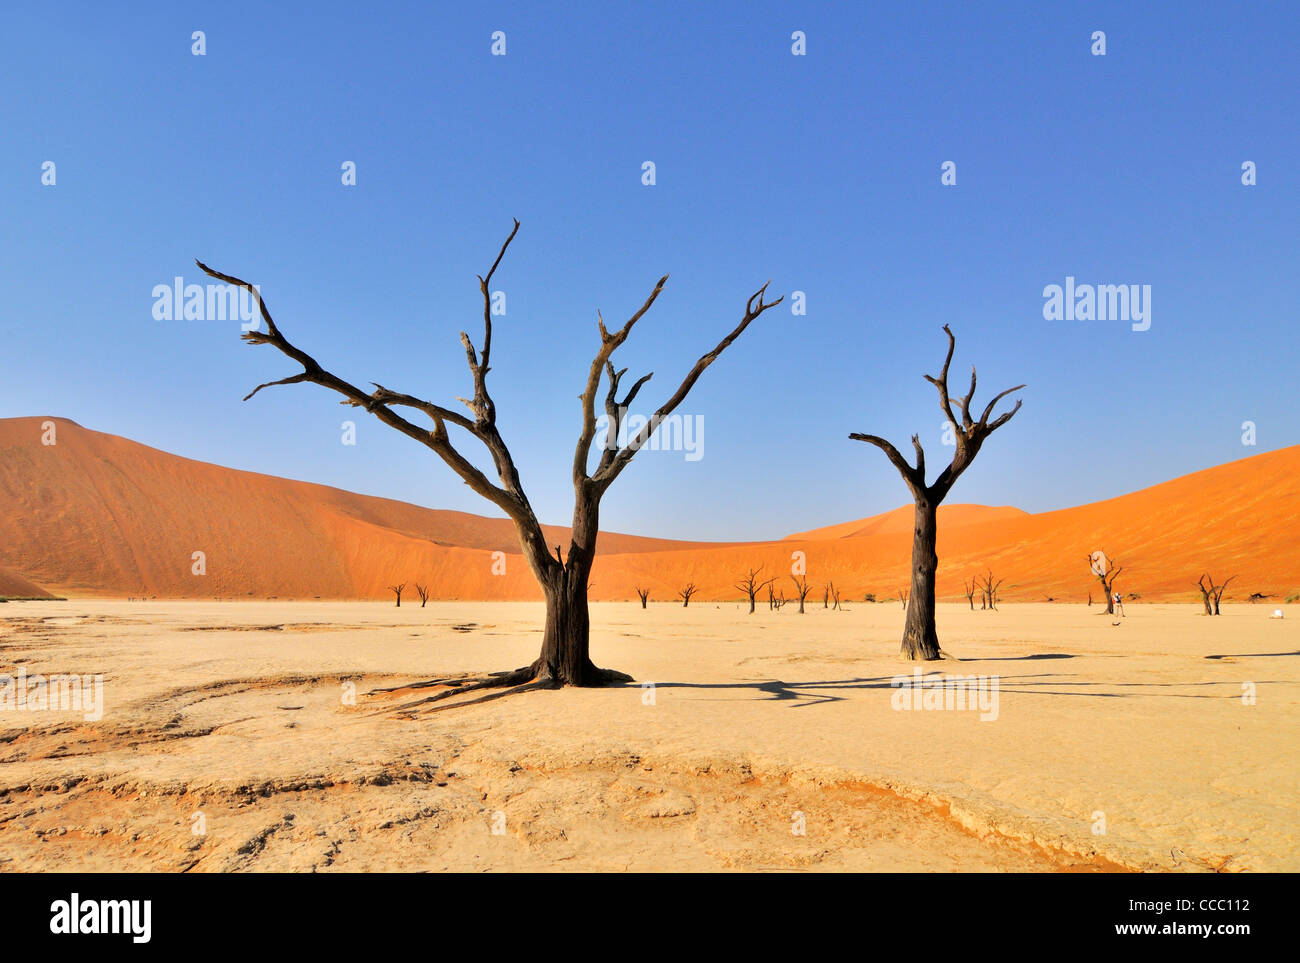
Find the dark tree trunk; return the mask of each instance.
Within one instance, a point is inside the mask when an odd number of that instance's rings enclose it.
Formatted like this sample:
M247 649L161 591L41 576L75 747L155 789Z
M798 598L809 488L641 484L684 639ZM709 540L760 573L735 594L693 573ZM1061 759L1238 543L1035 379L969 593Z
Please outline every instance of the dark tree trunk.
M1102 582L1106 590L1107 614L1114 614L1114 599L1113 586L1109 586Z
M592 685L598 682L598 672L589 657L589 619L586 595L586 573L575 579L570 578L570 572L566 569L555 583L545 586L546 616L541 654L533 666L535 678L542 681L553 681L562 685Z
M537 681L551 681L561 685L591 686L603 683L605 674L594 666L589 657L589 616L587 592L598 528L598 501L596 497L580 498L576 502L568 558L562 562L557 559L547 559L539 576L546 602L546 615L541 653L532 668Z
M941 656L935 624L935 576L937 569L937 506L928 498L918 498L916 503L911 587L908 602L905 627L900 653L909 660L938 660Z

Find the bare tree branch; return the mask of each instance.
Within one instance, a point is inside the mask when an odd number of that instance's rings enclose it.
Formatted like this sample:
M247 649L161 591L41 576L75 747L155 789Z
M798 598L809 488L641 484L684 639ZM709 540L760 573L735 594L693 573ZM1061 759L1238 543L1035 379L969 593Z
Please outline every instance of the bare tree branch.
M705 370L736 340L753 321L765 312L783 301L783 297L769 303L763 300L769 281L748 299L744 315L740 323L709 352L700 357L674 393L654 414L632 439L592 476L592 480L606 489L633 458L665 417L673 412L685 397Z

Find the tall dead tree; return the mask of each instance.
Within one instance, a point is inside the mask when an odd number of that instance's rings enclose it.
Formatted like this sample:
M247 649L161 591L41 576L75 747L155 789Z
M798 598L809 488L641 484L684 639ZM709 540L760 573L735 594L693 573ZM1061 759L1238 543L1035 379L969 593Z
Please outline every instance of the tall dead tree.
M792 575L791 578L795 585L798 594L799 610L799 614L805 614L805 602L810 590L810 586L805 575L798 579Z
M954 412L948 389L948 374L955 348L955 338L947 324L943 326L949 342L947 352L939 377L924 376L938 391L941 409L952 428L956 444L952 460L931 485L926 482L925 454L917 434L912 436L917 465L911 465L889 441L874 435L854 433L848 437L880 447L899 472L911 492L915 502L911 589L900 653L909 660L934 660L942 657L935 622L935 580L937 568L937 509L962 473L968 468L989 436L1013 417L1023 404L1018 399L1013 408L990 423L988 419L1001 399L1025 387L1021 385L1001 392L990 401L977 421L972 419L969 409L976 389L976 371L972 365L969 391L956 400L961 416L960 423Z
M977 586L975 577L972 577L969 583L963 580L963 591L968 600L969 605L971 610L974 611L973 599Z
M677 595L683 602L683 607L688 607L690 599L697 592L697 588L694 582L691 582L678 591Z
M1095 551L1089 557L1089 564L1091 569L1101 583L1105 594L1106 610L1108 614L1114 614L1114 585L1115 581L1123 569L1103 552Z
M828 584L824 586L823 601L823 605L825 609L829 609L830 589L830 585Z
M637 587L636 592L640 599L641 606L643 609L647 609L647 604L649 592L648 588L644 588Z
M1220 601L1227 586L1236 576L1231 576L1221 584L1216 586L1212 577L1204 573L1197 582L1202 594L1206 615L1220 615ZM1208 588L1203 584L1206 580L1210 581Z
M479 352L466 332L460 334L473 384L472 398L460 398L469 415L376 384L370 393L324 369L314 358L288 340L273 320L257 289L247 282L196 263L209 276L248 291L256 300L266 328L241 335L250 345L269 344L302 366L302 371L255 388L248 398L267 386L310 382L343 395L343 404L364 408L385 424L431 449L473 490L491 502L514 522L523 553L544 594L547 610L540 656L531 664L513 671L497 673L472 683L457 682L455 693L502 686L522 688L595 685L629 679L624 674L596 668L589 656L588 583L597 543L600 499L666 417L680 405L701 375L759 316L782 301L765 302L766 284L748 298L741 321L711 350L698 359L677 388L630 440L620 444L620 431L631 403L652 374L642 375L620 399L619 385L627 369L616 370L611 359L658 297L668 279L662 276L642 305L622 326L610 332L598 311L599 343L580 396L580 431L572 461L571 476L575 494L568 555L550 554L542 528L524 491L513 457L498 429L496 408L485 379L491 369L492 325L490 283L519 227L517 219L489 271L478 279L482 299L484 332ZM456 427L482 444L500 481L494 483L453 444L448 427ZM603 404L609 420L596 469L588 468L598 429L596 409L603 374L608 382ZM426 415L432 427L420 427L398 412L407 408Z
M761 582L757 579L763 567L760 565L757 569L751 569L746 577L736 583L736 587L747 594L750 615L755 612L755 602L757 593L775 581L775 576Z
M421 602L421 608L425 607L429 597L429 593L428 586L416 583L416 590Z
M832 600L832 610L840 610L840 593L832 581L829 584L829 589Z
M397 585L390 585L388 589L396 595L396 607L400 607L401 603L401 597L407 583L401 583Z

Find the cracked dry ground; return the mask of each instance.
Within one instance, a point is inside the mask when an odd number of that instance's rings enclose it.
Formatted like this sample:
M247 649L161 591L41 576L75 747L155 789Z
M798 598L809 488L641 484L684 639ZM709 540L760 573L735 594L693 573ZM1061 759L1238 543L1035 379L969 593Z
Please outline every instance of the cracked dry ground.
M44 713L23 718L42 724L0 729L0 871L360 871L838 869L1059 869L1073 865L1020 842L978 840L933 808L870 786L781 771L754 771L746 762L657 760L620 747L547 746L501 716L503 702L430 715L394 707L428 691L370 692L417 679L384 673L269 674L237 680L201 671L219 638L266 639L270 632L308 639L315 632L375 633L405 626L325 624L184 625L110 616L6 618L0 640L5 671L56 672L75 662L85 673L104 672L108 712L98 721ZM569 691L521 695L512 711L544 716L564 711ZM200 636L205 640L188 653L190 671L152 666L163 647ZM345 679L356 684L355 706L341 698ZM448 623L444 630L462 635L478 626ZM174 686L187 675L209 676L208 681Z
M1001 680L1000 711L992 723L970 713L893 711L891 680L897 673L898 607L858 606L848 612L746 614L740 606L593 605L593 649L601 662L657 684L651 706L639 686L531 692L433 714L417 702L432 690L408 688L421 680L527 664L538 651L540 604L432 602L427 609L346 602L81 601L0 604L0 672L104 674L104 716L0 712L0 871L157 869L169 871L506 870L1082 870L1233 871L1295 868L1300 857L1300 786L1292 759L1300 710L1299 620L1268 622L1243 606L1219 620L1197 620L1191 605L1137 608L1118 630L1080 607L1018 605L985 617L948 605L941 614L964 673L996 673ZM1244 681L1259 690L1257 704L1243 705ZM1105 813L1105 834L1093 832L1097 812Z
M2 756L8 775L0 792L0 870L298 871L864 869L884 864L919 869L1060 869L1062 864L1021 843L979 841L926 806L871 787L718 765L684 768L617 751L574 756L523 746L504 754L479 740L497 728L491 723L447 725L453 717L379 713L363 693L355 709L340 705L338 679L265 679L174 691L135 708L140 717L130 726L65 724L5 736ZM274 745L273 758L286 762L320 755L323 741L336 748L350 744L363 752L340 752L322 765L275 766L259 748ZM213 776L210 759L221 759L221 774ZM804 834L794 833L801 812ZM534 699L564 698L543 692ZM31 774L15 781L18 768Z

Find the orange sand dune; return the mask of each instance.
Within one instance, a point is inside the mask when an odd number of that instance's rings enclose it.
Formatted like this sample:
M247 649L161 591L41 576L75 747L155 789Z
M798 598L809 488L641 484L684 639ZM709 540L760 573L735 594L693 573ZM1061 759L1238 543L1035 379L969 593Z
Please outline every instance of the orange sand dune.
M786 536L785 541L810 541L856 537L880 534L911 534L914 522L914 515L912 506L908 505L880 515ZM1001 506L995 507L971 504L953 504L939 506L939 526L945 528L991 521L1003 521L1028 517L1028 513L1011 506Z
M0 419L0 578L23 579L61 594L218 598L377 598L396 582L429 584L434 598L534 600L540 596L507 520L436 510L184 459L57 418L57 445L42 445L41 418ZM1082 600L1101 591L1088 572L1087 555L1103 549L1125 567L1117 588L1149 600L1194 598L1196 577L1209 568L1217 578L1237 574L1227 599L1261 591L1280 600L1300 591L1300 446L1224 464L1106 502L1032 515L1015 508L953 504L940 510L939 596L958 599L962 580L991 566L1007 600ZM636 585L651 588L651 599L669 600L683 584L696 582L699 601L739 598L734 582L751 566L782 577L778 589L792 596L791 566L801 551L818 606L824 583L833 580L846 600L892 597L909 582L911 507L763 543L696 543L602 533L591 593L594 599L632 599ZM566 528L548 527L549 540L566 541ZM204 572L196 575L195 552L202 552Z
M27 599L52 597L44 589L32 582L0 566L0 599L11 598L23 598Z

